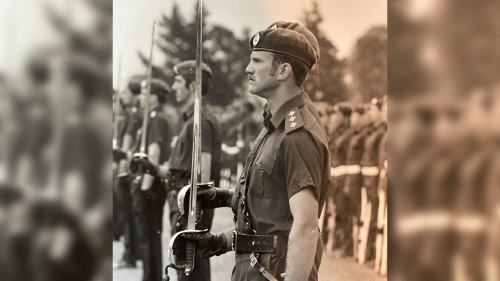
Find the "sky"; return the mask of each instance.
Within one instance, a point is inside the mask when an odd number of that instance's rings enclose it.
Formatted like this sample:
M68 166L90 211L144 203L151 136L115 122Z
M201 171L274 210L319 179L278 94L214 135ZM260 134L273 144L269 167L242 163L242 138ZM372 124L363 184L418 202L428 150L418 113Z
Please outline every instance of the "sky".
M160 20L162 14L170 15L173 4L177 2L184 16L191 19L194 15L196 0L150 0L146 1L130 0L114 0L113 31L114 65L116 70L121 60L121 81L122 86L127 78L138 73L145 72L145 68L137 56L137 51L141 50L144 54L148 54L151 40L151 29L153 20ZM251 33L255 33L277 20L294 21L300 21L303 15L303 9L310 9L312 1L298 0L203 0L203 6L209 11L208 22L220 24L231 29L238 34L246 27L250 28ZM387 25L387 0L317 0L323 17L322 29L339 50L339 56L344 57L348 56L356 40L373 25L381 24ZM160 63L163 58L156 54L153 60ZM118 79L115 70L115 84Z
M63 9L70 7L73 13L69 16L75 25L85 26L91 17L82 0L0 0L0 71L4 70L32 51L34 46L50 44L57 40L43 13L43 6L48 3ZM153 20L159 20L162 14L170 14L174 2L178 3L183 14L187 17L193 17L197 0L113 0L113 63L116 70L121 60L121 69L122 85L130 75L145 72L145 68L138 58L137 50L147 54L151 40L151 28ZM226 26L238 34L246 27L250 28L251 33L255 33L277 20L298 21L302 18L304 9L310 9L312 1L304 0L203 0L204 6L209 12L208 21ZM356 40L374 24L387 24L387 0L318 0L323 19L323 30L338 49L341 57L348 56ZM159 52L155 52L155 62L160 62L164 59ZM117 82L117 71L114 72L114 81Z

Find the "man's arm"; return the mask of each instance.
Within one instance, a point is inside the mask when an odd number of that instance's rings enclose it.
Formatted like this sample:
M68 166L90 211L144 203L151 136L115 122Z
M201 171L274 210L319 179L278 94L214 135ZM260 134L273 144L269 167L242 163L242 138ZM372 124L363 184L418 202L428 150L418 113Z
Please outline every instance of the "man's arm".
M319 234L318 227L318 203L311 189L307 188L300 191L295 194L289 199L290 209L293 216L293 222L289 238L288 246L287 263L285 281L291 281L295 280L300 281L307 280L312 269L315 258L316 248Z
M160 160L161 150L161 146L157 143L153 143L148 146L148 155L151 163L158 165ZM155 178L154 176L148 174L144 174L142 183L141 190L149 190Z
M211 154L206 152L202 152L201 159L201 177L200 182L205 183L209 182L211 177Z

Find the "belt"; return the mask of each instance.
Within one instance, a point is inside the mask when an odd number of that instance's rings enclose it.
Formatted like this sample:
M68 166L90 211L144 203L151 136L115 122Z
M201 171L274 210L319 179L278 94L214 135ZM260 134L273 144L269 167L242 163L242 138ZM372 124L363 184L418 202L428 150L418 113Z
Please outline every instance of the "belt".
M280 254L287 246L287 238L283 236L273 235L262 235L244 234L233 230L233 240L232 247L234 251L250 252L263 253L275 253Z

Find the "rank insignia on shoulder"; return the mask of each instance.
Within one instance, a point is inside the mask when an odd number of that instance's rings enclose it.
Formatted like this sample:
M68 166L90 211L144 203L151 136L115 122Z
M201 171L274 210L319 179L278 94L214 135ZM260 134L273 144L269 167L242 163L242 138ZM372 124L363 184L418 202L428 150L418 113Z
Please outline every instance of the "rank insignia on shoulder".
M285 119L285 133L289 133L297 129L301 128L304 124L301 116L299 112L298 108L294 108L287 113L288 117L288 118Z
M156 111L152 111L150 114L151 119L152 118L155 118L157 114Z

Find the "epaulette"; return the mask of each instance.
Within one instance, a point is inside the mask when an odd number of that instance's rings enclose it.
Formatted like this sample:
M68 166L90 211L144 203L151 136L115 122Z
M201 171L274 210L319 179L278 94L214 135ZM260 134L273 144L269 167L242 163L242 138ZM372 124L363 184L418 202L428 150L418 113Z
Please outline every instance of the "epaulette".
M291 132L304 126L304 124L300 113L298 108L296 107L290 110L286 113L285 122L285 133L288 134Z

